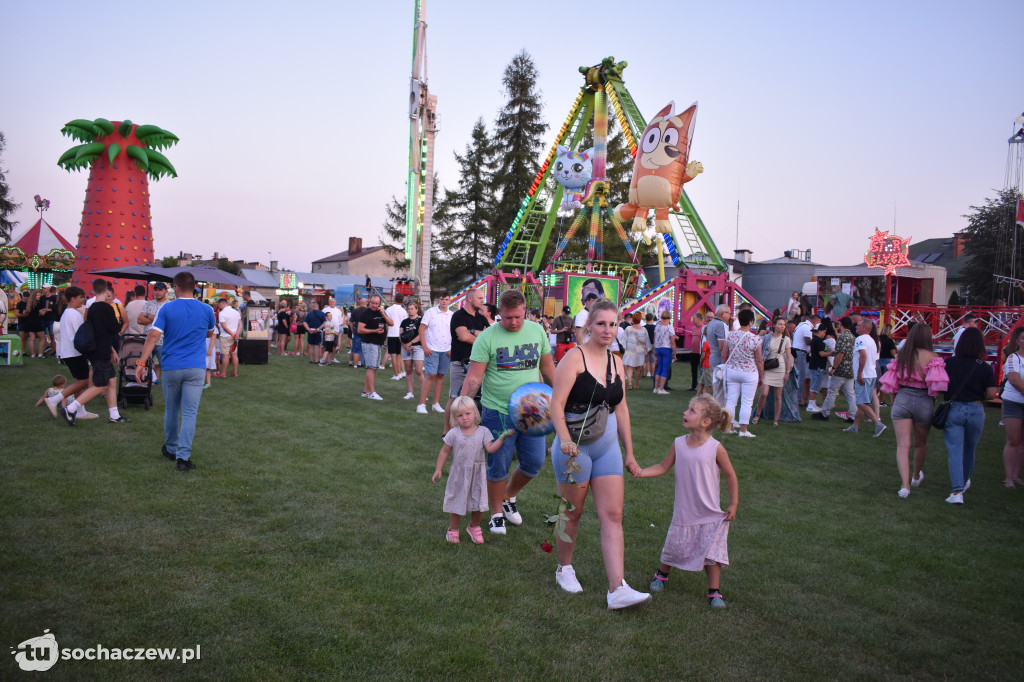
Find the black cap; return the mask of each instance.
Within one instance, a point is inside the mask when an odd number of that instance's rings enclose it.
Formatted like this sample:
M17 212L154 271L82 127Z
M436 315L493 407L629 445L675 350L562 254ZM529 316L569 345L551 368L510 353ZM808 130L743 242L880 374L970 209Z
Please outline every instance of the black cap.
M166 283L164 282L156 282L153 286L154 289L166 289L168 288Z
M569 306L564 306L562 310L563 314L570 314L571 310Z

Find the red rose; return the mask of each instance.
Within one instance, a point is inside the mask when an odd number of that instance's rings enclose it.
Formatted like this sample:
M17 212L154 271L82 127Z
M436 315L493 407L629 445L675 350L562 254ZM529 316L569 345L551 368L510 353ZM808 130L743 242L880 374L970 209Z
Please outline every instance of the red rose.
M553 547L548 541L544 541L541 546L542 551L549 553L553 552Z

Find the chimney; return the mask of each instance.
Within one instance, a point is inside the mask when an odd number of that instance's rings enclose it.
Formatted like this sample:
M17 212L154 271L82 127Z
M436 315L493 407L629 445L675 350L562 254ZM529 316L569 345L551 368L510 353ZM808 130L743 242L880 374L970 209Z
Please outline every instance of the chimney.
M738 261L742 263L750 263L751 261L752 251L745 249L734 249L734 260Z
M349 246L348 253L350 258L355 255L362 251L362 238L354 237L349 237Z
M964 232L954 233L953 246L953 258L959 258L962 254L966 245L968 237Z
M278 267L278 261L274 260L270 260L270 271L272 272L277 271Z

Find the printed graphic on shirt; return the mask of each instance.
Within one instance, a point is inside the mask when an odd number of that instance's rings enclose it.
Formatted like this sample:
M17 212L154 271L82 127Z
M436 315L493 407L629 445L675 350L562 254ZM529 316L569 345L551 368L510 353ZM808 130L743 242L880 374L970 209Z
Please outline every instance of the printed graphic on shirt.
M535 369L539 366L540 354L539 343L517 345L512 348L506 347L500 347L496 349L496 368L500 371L514 371Z

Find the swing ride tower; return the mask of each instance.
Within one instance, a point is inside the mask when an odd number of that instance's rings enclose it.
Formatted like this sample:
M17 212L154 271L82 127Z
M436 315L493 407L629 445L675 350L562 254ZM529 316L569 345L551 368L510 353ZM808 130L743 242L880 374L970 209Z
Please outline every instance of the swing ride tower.
M677 207L669 212L672 230L655 232L649 229L629 236L628 227L616 219L605 176L608 117L615 116L631 155L636 158L638 140L648 126L627 88L622 74L628 63L609 57L597 65L578 68L585 80L546 155L540 159L538 172L495 256L494 273L475 282L467 288L483 288L488 301L495 301L503 288L522 288L530 307L541 309L544 314L557 315L565 304L575 313L582 305L580 289L598 286L625 311L670 309L678 334L693 333L691 319L694 312L705 312L722 300L734 306L747 299L763 314L762 307L728 278L728 267L684 189ZM559 144L576 150L588 130L592 130L594 149L592 177L577 213L567 218L559 213L565 189L553 180L552 167ZM648 287L638 255L638 249L655 248L658 257L659 281ZM622 241L627 261L606 260L603 241L608 228ZM586 257L570 257L571 245L585 241ZM552 243L556 228L564 217L569 223L569 228ZM676 267L679 274L668 280L665 276L665 261ZM453 298L456 307L465 290Z
M409 262L410 274L415 292L423 302L430 302L430 265L434 180L433 168L435 140L437 131L437 97L429 92L427 78L425 0L415 0L412 63L409 94L409 156L406 203L406 234L404 256Z

